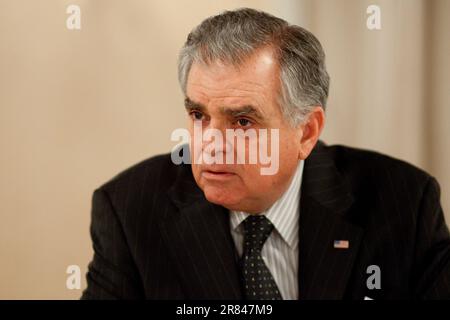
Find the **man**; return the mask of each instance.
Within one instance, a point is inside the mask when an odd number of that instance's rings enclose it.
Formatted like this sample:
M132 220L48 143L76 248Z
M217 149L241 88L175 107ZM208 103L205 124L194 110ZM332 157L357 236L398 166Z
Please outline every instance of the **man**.
M91 231L94 253L87 276L88 286L81 297L85 299L341 299L385 299L450 298L450 238L439 201L439 188L436 180L424 172L406 163L377 153L340 146L328 146L318 140L324 125L329 83L321 45L311 33L268 14L250 9L239 9L208 18L190 33L179 57L179 80L186 97L185 107L190 119L191 148L182 148L181 154L191 159L191 164L175 164L170 154L153 157L126 170L94 192ZM261 142L261 129L277 133L276 148L270 147L272 154L277 153L279 164L275 174L261 174L264 165L260 158L256 163L203 162L199 160L212 140L200 139L194 135L197 128L223 133L229 130L256 131L256 141ZM225 141L211 149L210 155L224 157L228 155L239 156L235 145ZM251 150L247 144L243 156L250 156ZM275 135L265 142L272 143Z

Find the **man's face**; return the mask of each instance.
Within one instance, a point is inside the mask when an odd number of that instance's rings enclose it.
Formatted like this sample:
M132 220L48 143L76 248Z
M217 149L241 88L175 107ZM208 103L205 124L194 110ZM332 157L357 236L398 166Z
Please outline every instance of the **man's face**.
M257 51L238 68L217 62L209 65L193 63L188 78L186 92L186 109L190 117L191 149L192 172L198 186L203 190L205 196L210 202L221 205L231 210L259 213L272 205L288 187L300 157L302 127L293 128L283 116L278 101L280 87L279 76L279 66L270 48L264 48ZM257 132L261 129L267 129L269 156L271 147L271 129L279 129L279 164L277 172L271 175L261 175L261 168L269 166L261 163L259 155L256 164L249 163L249 144L247 139L245 151L247 158L244 164L227 164L225 160L226 154L232 153L236 156L237 143L227 145L226 136L226 129L241 129L245 131L252 129ZM192 149L197 142L202 151L215 140L204 142L194 139L194 122L199 123L204 133L209 129L218 129L223 135L223 149L213 151L223 154L224 164L214 164L198 163L198 154ZM257 143L261 141L259 133L256 139Z

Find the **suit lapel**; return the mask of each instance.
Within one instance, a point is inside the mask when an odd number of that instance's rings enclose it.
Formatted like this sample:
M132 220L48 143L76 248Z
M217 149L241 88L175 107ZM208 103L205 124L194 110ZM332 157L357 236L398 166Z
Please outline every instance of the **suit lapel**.
M299 293L300 299L343 299L346 287L362 236L363 232L361 227L352 222L348 210L353 202L353 197L349 190L348 184L340 174L334 164L333 157L322 142L318 142L310 156L306 159L302 181L300 207L299 248ZM349 248L334 248L334 240L341 240L348 241Z
M160 225L165 242L169 251L177 265L183 289L189 299L242 299L235 249L229 227L229 213L225 208L212 204L205 199L202 192L196 184L191 172L190 165L180 165L179 170L179 175L169 194L173 202L177 206L178 210L167 215Z

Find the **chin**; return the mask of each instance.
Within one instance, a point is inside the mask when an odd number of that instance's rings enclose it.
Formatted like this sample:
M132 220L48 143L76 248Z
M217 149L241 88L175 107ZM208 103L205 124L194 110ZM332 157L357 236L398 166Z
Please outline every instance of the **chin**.
M234 210L234 209L238 204L241 197L233 192L229 192L228 190L224 190L224 188L208 186L205 186L203 191L206 199L210 202L215 204L220 205L230 210Z

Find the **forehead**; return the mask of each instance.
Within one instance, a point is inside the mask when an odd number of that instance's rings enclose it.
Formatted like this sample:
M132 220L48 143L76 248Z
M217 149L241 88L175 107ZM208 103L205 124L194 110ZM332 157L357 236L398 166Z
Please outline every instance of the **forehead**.
M248 104L252 99L256 103L262 103L273 102L278 93L279 81L279 71L278 64L273 55L272 50L266 48L258 50L237 67L230 64L225 64L218 61L207 65L202 63L194 62L190 70L187 82L186 92L188 97L197 101L204 103L209 103L209 100L246 100Z

